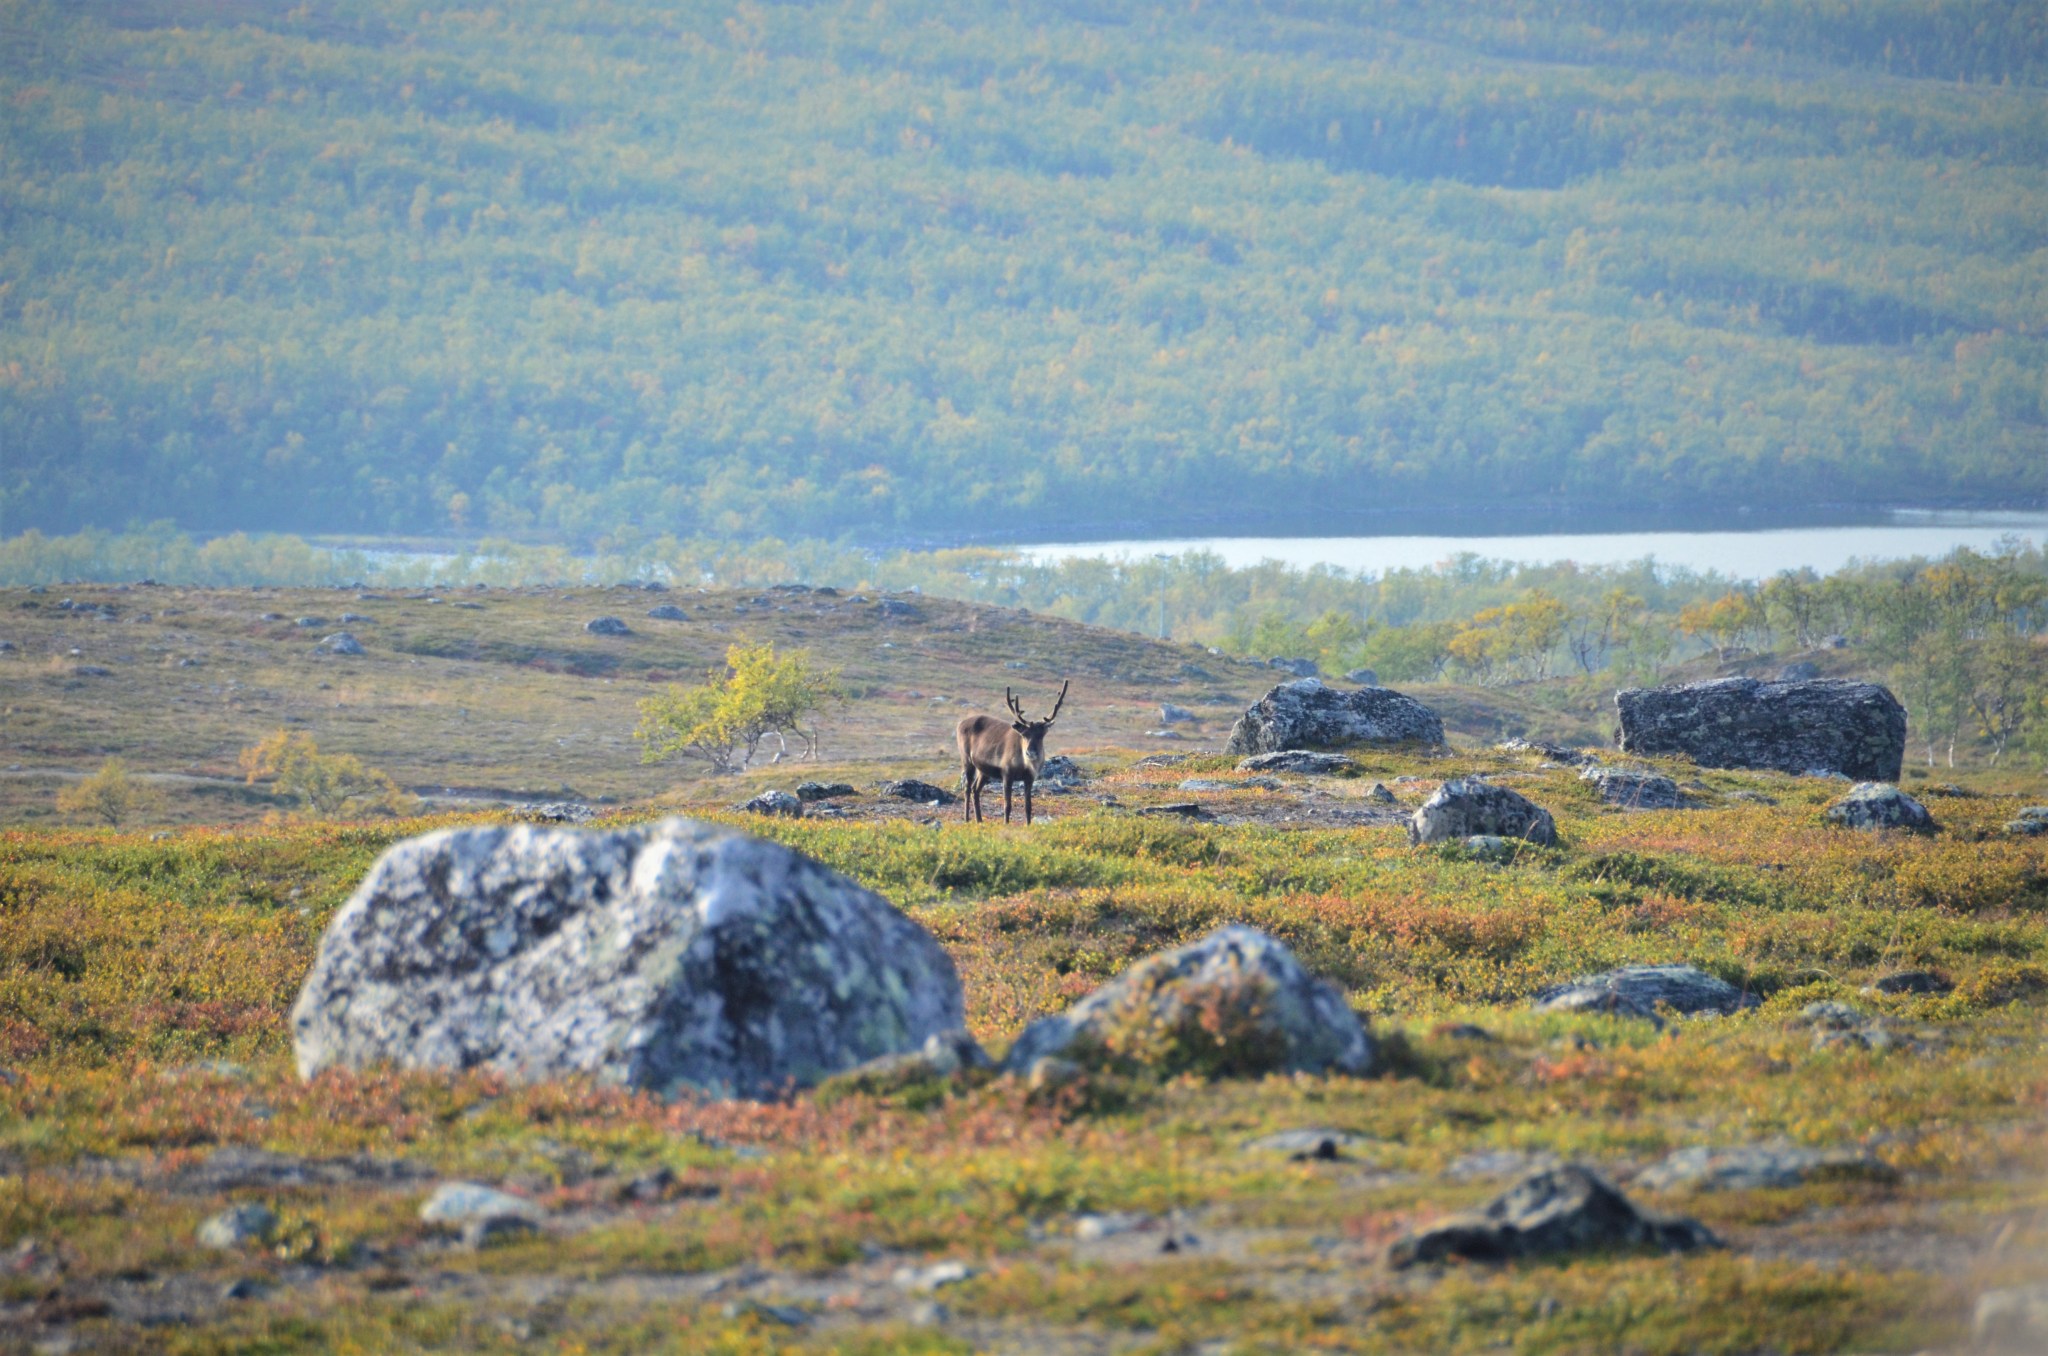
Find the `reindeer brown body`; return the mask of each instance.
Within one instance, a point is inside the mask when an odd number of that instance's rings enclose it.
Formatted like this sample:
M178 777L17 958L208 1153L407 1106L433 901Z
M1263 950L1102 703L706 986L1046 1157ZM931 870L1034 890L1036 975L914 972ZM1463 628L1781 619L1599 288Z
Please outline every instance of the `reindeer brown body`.
M983 819L981 794L991 777L1001 778L1004 796L1004 823L1011 822L1014 783L1023 784L1025 823L1032 823L1032 785L1044 762L1043 739L1062 706L1068 685L1064 683L1050 715L1040 722L1027 719L1018 702L1006 687L1006 701L1014 718L1010 723L987 715L962 718L956 729L966 793L965 819L971 822Z

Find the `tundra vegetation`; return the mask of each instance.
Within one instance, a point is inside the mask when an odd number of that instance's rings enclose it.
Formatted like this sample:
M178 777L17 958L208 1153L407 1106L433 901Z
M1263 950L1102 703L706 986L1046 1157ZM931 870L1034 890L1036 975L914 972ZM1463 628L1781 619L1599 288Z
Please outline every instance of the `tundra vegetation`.
M621 590L374 597L79 588L64 613L46 595L8 594L10 635L36 649L110 628L137 661L85 679L7 654L10 760L83 729L64 703L99 703L105 739L131 740L137 769L222 759L292 715L336 750L386 738L407 785L606 758L630 775L633 699L670 672L703 672L742 626L845 666L852 702L818 771L862 788L799 820L735 814L730 779L620 782L614 820L685 811L785 842L885 895L938 937L962 976L970 1031L993 1051L1146 956L1240 922L1273 934L1369 1019L1380 1059L1368 1076L1245 1077L1227 1009L1183 1029L1113 1032L1096 1067L1058 1088L978 1070L950 1078L861 1074L773 1102L666 1101L572 1081L517 1087L485 1075L294 1074L288 1016L325 925L381 850L403 834L515 813L439 801L434 815L201 825L169 808L197 799L227 818L263 808L192 788L166 795L167 828L12 827L0 841L0 1299L14 1332L105 1349L1074 1350L1648 1351L1898 1351L1962 1347L1980 1293L2037 1281L2047 1205L2048 838L2007 831L2044 786L2025 768L1979 756L1925 796L1932 832L1869 834L1824 822L1840 782L1657 762L1698 808L1629 812L1543 752L1491 748L1501 718L1542 736L1555 716L1520 687L1417 689L1447 715L1449 751L1361 748L1337 775L1250 780L1191 740L1175 764L1145 763L1143 695L1180 688L1255 697L1276 675L1198 650L928 597L910 622L836 595L691 593L683 637L590 636L581 621L624 611ZM1482 1202L1548 1155L1597 1165L1643 1205L1699 1217L1729 1246L1678 1257L1609 1250L1544 1261L1389 1271L1385 1248L1405 1231ZM1088 784L1045 800L1032 830L961 824L868 791L881 776L946 776L952 715L930 689L1010 663L1082 675L1060 726ZM1732 1016L1678 1020L1533 1010L1537 991L1618 964L1687 961L1762 1001ZM1410 847L1399 821L1447 780L1482 772L1553 812L1558 845ZM1856 1158L1800 1183L1692 1193L1646 1170L1675 1151L1776 1141ZM541 1229L467 1248L418 1216L438 1182L486 1182L529 1201ZM286 617L349 606L371 614L364 657L321 653ZM197 1227L231 1205L263 1205L274 1218L238 1246L202 1247ZM1295 1160L1261 1142L1306 1127L1339 1132L1339 1154ZM1229 703L1195 704L1198 737L1219 744ZM793 784L793 770L754 767L746 786ZM525 711L500 748L475 730ZM1143 814L1196 796L1199 820Z

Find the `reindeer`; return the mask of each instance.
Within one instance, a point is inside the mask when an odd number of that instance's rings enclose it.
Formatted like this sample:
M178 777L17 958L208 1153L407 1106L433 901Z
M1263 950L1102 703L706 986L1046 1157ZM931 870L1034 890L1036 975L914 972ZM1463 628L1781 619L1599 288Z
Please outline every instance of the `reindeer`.
M1060 712L1069 684L1065 681L1050 715L1039 721L1029 720L1009 688L1005 689L1006 702L1015 719L1007 725L999 718L980 715L963 718L956 728L966 792L965 821L982 821L981 793L990 777L1001 777L1004 796L1004 823L1010 823L1013 783L1021 781L1024 791L1024 810L1027 827L1032 821L1032 785L1045 760L1043 738Z

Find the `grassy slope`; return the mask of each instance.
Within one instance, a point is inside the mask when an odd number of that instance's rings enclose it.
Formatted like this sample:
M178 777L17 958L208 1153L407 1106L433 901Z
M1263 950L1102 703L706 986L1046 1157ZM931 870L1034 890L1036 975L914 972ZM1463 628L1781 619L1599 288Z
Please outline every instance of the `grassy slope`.
M1388 1059L1374 1078L1096 1085L1083 1100L1037 1105L1009 1080L933 1096L805 1095L784 1106L669 1104L571 1084L511 1091L484 1077L295 1078L285 1015L326 920L384 844L414 825L188 829L171 837L22 829L0 835L0 1112L0 1244L32 1237L66 1261L63 1275L6 1279L16 1333L68 1328L109 1349L506 1348L528 1337L590 1350L1180 1350L1227 1335L1245 1349L1604 1351L1905 1350L1956 1343L1976 1289L2024 1277L2043 1243L2041 997L2048 984L2048 843L1985 837L2016 802L1988 797L1940 800L1937 836L1871 839L1818 826L1825 785L1767 776L1708 774L1708 790L1762 789L1780 803L1636 816L1600 809L1570 775L1493 754L1380 761L1376 773L1414 769L1411 800L1452 770L1493 769L1557 811L1566 845L1498 868L1408 846L1395 826L1303 832L1152 821L1074 798L1032 831L884 822L750 823L878 887L936 932L960 964L975 1033L994 1046L1146 952L1239 919L1274 930L1371 1014ZM1620 1177L1674 1147L1775 1138L1871 1147L1903 1177L1653 1202L1699 1214L1731 1241L1727 1253L1680 1261L1630 1256L1419 1277L1383 1273L1376 1250L1403 1225L1486 1197L1500 1182L1456 1170L1475 1151L1553 1152L1591 1159ZM1619 961L1693 960L1767 996L1759 1011L1655 1034L1642 1023L1528 1014L1522 1002L1539 984ZM547 1200L557 1220L549 1239L466 1254L422 1234L412 1210L441 1174L504 1182ZM206 1179L204 1165L224 1145L323 1157L362 1152L415 1164L417 1179L270 1188ZM1924 1050L1818 1051L1790 1016L1820 997L1848 999L1888 1016ZM188 1243L196 1222L232 1198L273 1203L287 1231L271 1253L210 1255ZM1310 1123L1367 1136L1351 1163L1289 1166L1240 1151L1247 1136ZM962 1258L983 1274L944 1293L948 1322L926 1329L888 1275L923 1258ZM1070 1237L1077 1212L1174 1212L1202 1246L1164 1255L1158 1230L1089 1244ZM1899 964L1933 965L1959 981L1950 997L1870 999L1855 987ZM1178 769L1123 769L1099 780L1127 806L1170 794ZM658 1164L677 1177L658 1203L620 1203L619 1184ZM815 1326L792 1331L743 1308L746 1300L796 1303ZM274 1287L256 1302L224 1303L217 1287L240 1276ZM1463 1019L1500 1038L1474 1043L1439 1031ZM219 1076L192 1062L220 1057L248 1070ZM144 1328L173 1307L187 1323Z

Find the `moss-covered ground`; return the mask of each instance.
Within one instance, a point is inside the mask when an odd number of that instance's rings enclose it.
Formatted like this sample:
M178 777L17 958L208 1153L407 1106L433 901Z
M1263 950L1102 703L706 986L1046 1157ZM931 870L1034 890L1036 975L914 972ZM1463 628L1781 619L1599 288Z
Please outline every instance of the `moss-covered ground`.
M1571 771L1496 752L1369 755L1358 775L1201 796L1203 821L1140 815L1218 759L1158 768L1103 750L1081 760L1095 778L1028 830L901 812L863 794L837 819L744 821L870 884L931 928L957 960L975 1034L993 1049L1146 953L1242 920L1279 935L1369 1017L1383 1057L1372 1077L1095 1081L1037 1097L1012 1077L875 1092L836 1086L772 1104L667 1102L582 1084L511 1088L485 1076L295 1076L286 1015L326 922L384 845L431 822L0 832L0 1343L116 1350L1011 1351L1873 1352L1963 1348L1976 1294L2038 1276L2047 1238L2048 840L2001 833L2027 788L2010 782L1931 799L1937 833L1877 836L1824 827L1818 811L1839 783L1675 767L1703 809L1627 814L1601 805ZM1592 1162L1621 1182L1674 1148L1772 1141L1870 1149L1896 1176L1674 1198L1631 1187L1644 1205L1698 1215L1730 1244L1724 1251L1388 1272L1379 1253L1413 1223L1483 1201L1544 1155ZM1410 845L1395 822L1322 827L1283 808L1357 804L1383 778L1410 808L1444 776L1487 770L1555 811L1564 843L1497 863ZM1758 994L1762 1005L1738 1016L1670 1022L1534 1013L1527 999L1545 983L1633 961L1690 961ZM545 1233L477 1251L433 1236L416 1219L423 1195L449 1177L503 1184L548 1207ZM266 1202L283 1220L272 1244L224 1254L194 1244L197 1223L237 1199ZM1817 998L1855 1004L1897 1037L1889 1049L1818 1045L1797 1014ZM1296 1163L1244 1147L1262 1134L1309 1125L1357 1136L1345 1159ZM1881 996L1863 986L1904 967L1939 971L1952 993ZM928 1295L896 1283L897 1271L961 1261L973 1274ZM681 792L665 808L730 819L729 798ZM1123 1231L1077 1224L1120 1211Z

